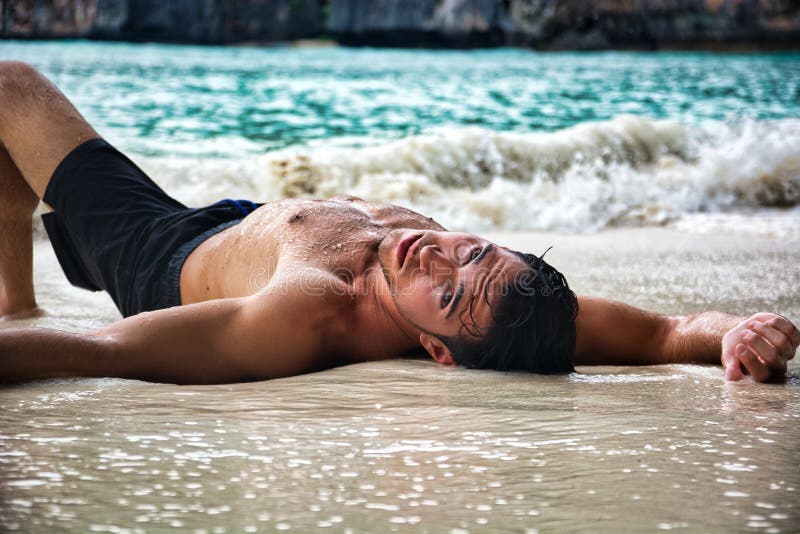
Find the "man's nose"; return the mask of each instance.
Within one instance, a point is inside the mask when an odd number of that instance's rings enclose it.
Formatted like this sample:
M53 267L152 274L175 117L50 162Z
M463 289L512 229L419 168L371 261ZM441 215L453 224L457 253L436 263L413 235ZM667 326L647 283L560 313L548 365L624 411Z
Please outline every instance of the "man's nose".
M430 275L448 275L452 270L452 265L450 260L438 245L426 245L419 251L420 259L420 269Z

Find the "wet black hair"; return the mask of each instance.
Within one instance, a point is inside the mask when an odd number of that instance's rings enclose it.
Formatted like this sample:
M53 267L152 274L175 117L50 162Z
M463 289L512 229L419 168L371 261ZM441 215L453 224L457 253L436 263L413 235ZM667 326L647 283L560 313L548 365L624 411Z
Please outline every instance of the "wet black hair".
M492 311L492 321L489 327L480 328L473 319L470 323L463 321L459 336L441 338L444 343L448 347L456 363L471 368L501 370L522 370L545 374L574 372L573 360L576 340L575 322L578 312L577 296L569 288L566 278L557 270L543 260L544 254L540 256L511 251L529 265L503 286L499 301L492 306L487 292L490 284L486 284L483 298Z

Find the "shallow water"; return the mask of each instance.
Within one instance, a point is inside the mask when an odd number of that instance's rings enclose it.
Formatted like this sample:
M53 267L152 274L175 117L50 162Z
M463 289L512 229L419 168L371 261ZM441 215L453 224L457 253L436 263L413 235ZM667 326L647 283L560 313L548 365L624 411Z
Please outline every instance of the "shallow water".
M383 362L271 382L216 387L178 387L112 380L58 381L5 389L2 398L3 528L10 530L109 531L182 527L212 531L347 529L377 532L395 530L419 531L588 528L653 530L660 528L791 531L800 524L797 438L799 385L724 384L717 370L684 366L630 370L606 368L568 377L543 377L449 370L427 362Z
M46 381L0 389L0 528L23 531L150 531L177 526L213 532L298 530L442 532L687 529L693 531L794 532L800 527L800 420L800 367L793 361L787 380L778 384L726 383L716 366L583 367L574 375L553 377L449 369L424 360L361 364L288 379L224 386L177 386L108 379ZM735 312L769 309L800 320L800 242L723 236L695 236L641 228L578 237L553 234L501 234L490 236L499 242L537 252L554 243L547 258L566 273L579 293L612 297L657 311L686 314L706 307ZM37 279L43 281L40 302L54 313L32 324L85 331L117 318L109 298L67 287L45 242L37 246Z

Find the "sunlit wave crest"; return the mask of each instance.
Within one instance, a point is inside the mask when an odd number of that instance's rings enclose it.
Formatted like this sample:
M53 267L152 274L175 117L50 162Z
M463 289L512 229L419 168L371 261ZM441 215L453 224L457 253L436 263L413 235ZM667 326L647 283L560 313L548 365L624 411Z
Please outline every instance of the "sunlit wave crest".
M734 123L708 122L693 128L671 120L654 120L633 116L621 116L608 121L587 123L550 133L506 133L477 128L449 128L363 148L324 147L287 149L256 156L232 159L135 158L164 189L190 205L203 205L231 195L265 201L293 197L327 197L346 192L372 201L396 203L435 217L448 228L477 231L498 230L540 230L589 232L616 226L670 225L689 231L732 230L759 235L784 236L800 231L800 118L765 121L744 120Z

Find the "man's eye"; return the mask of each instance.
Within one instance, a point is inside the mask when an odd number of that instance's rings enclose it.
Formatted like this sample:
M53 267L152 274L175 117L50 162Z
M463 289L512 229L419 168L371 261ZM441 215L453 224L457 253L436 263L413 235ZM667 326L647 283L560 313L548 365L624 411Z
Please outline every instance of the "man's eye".
M477 249L473 250L471 255L470 257L470 261L474 261L480 254L482 251L481 247Z
M453 296L452 291L448 289L443 294L441 302L441 308L445 308L451 301Z

